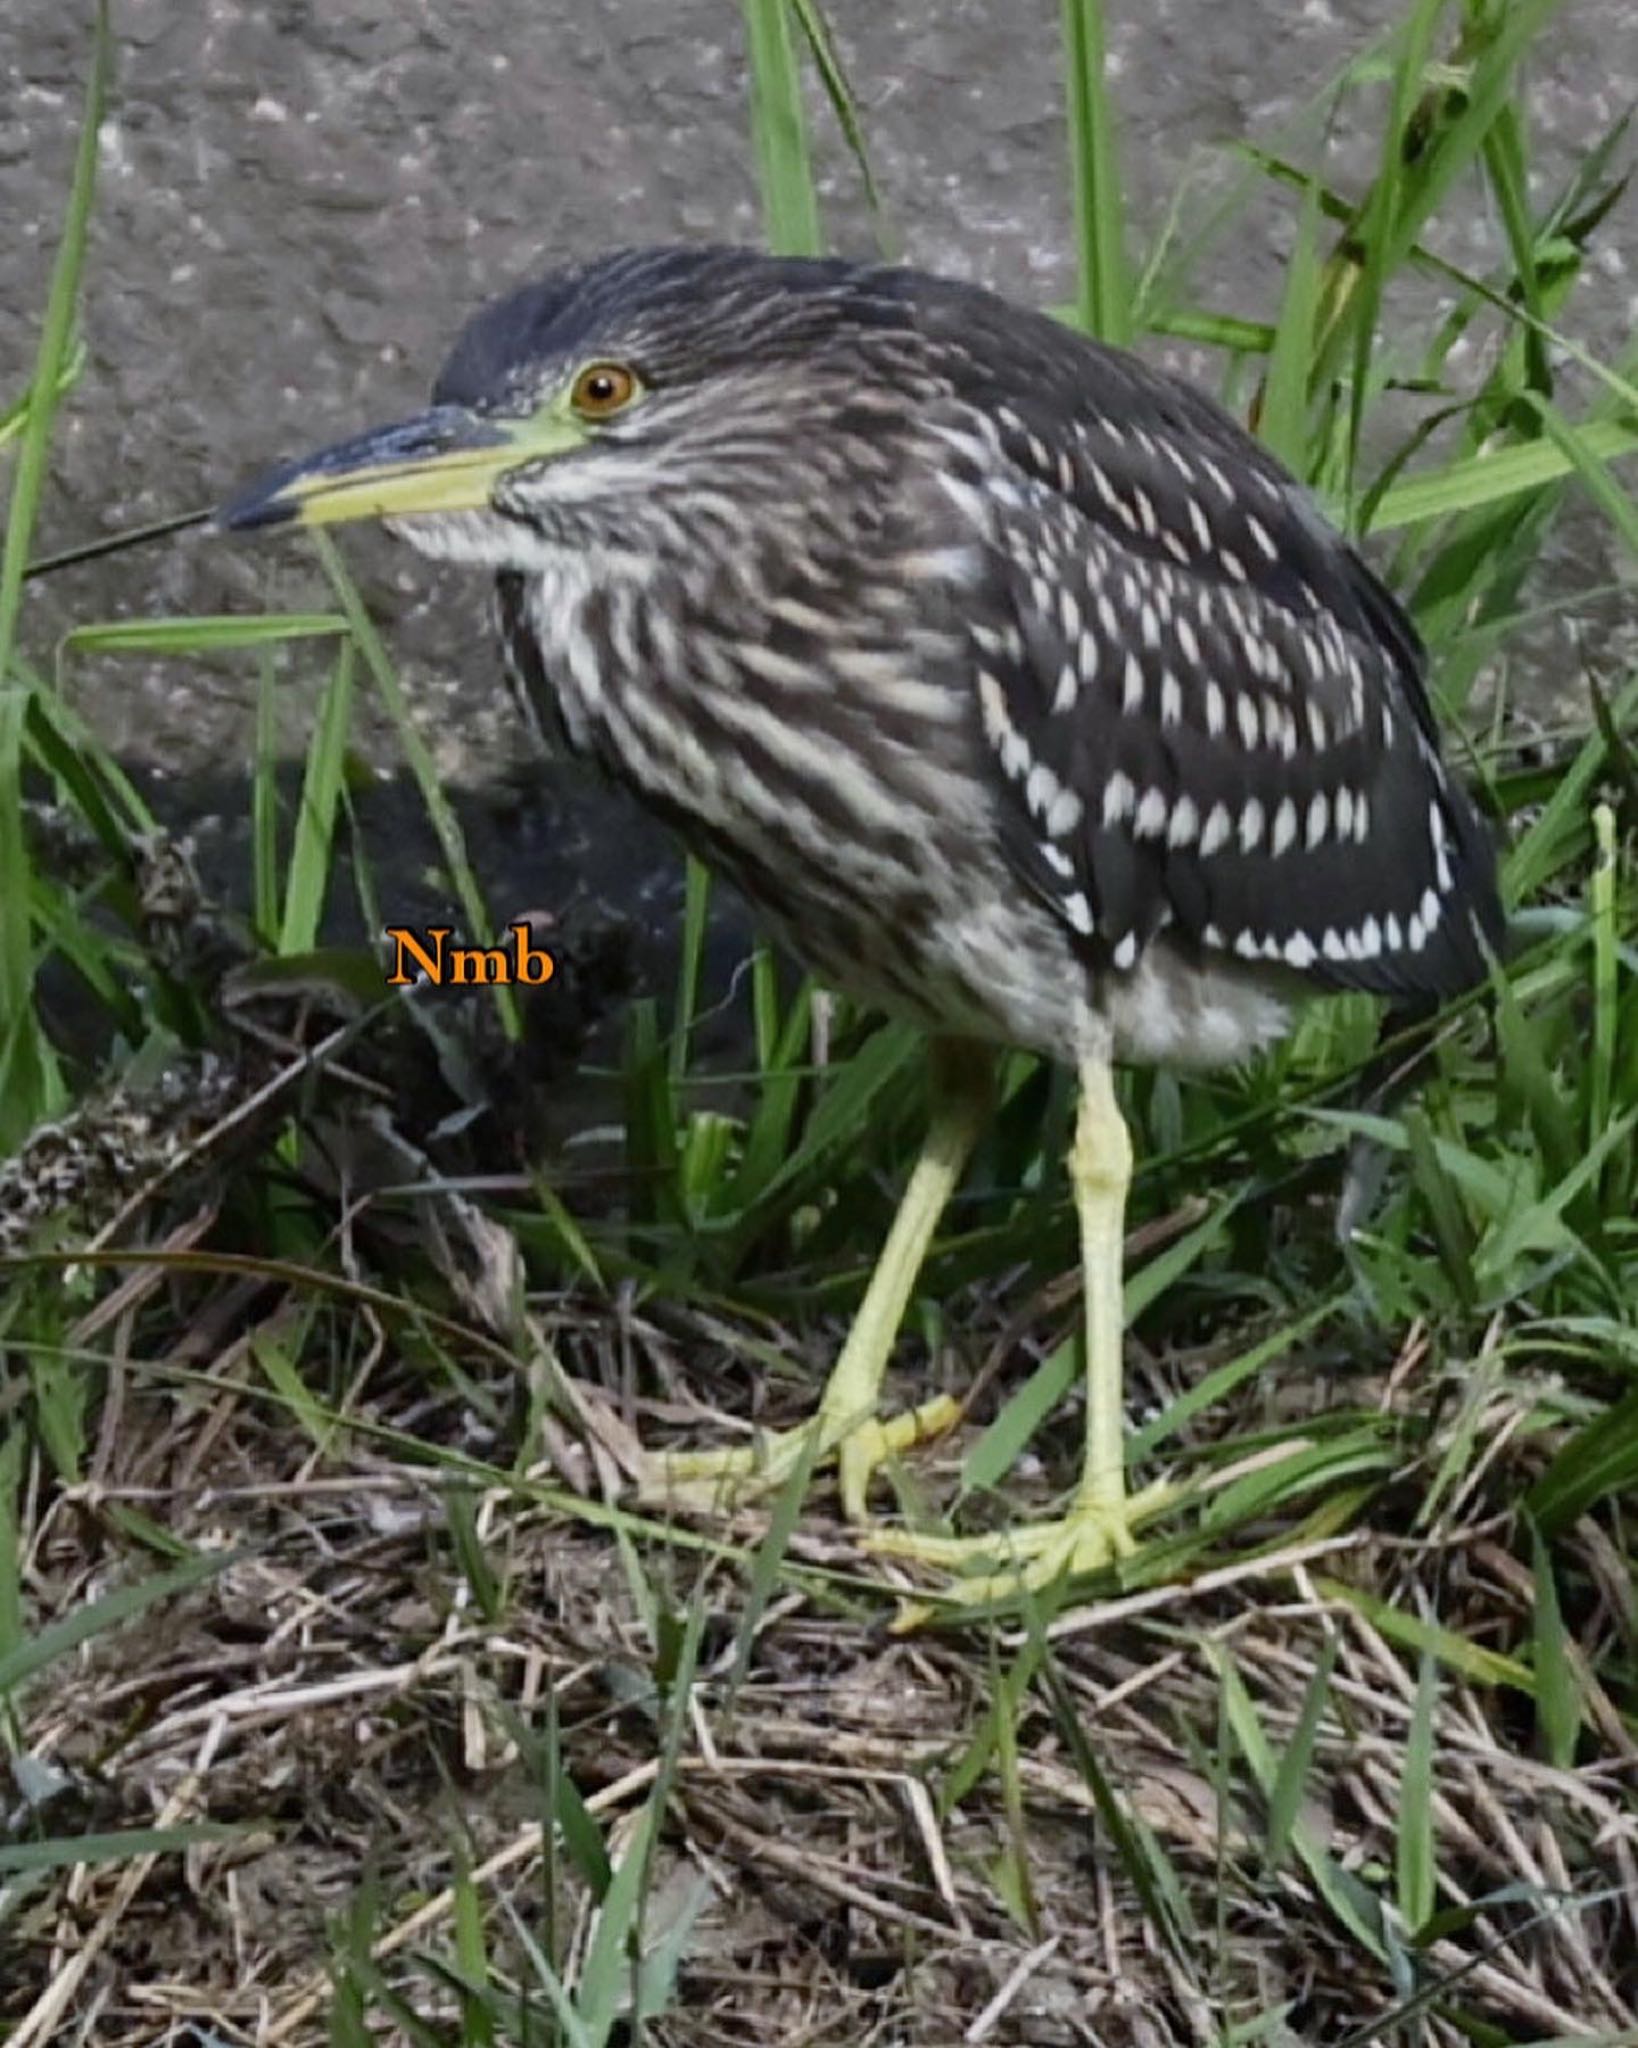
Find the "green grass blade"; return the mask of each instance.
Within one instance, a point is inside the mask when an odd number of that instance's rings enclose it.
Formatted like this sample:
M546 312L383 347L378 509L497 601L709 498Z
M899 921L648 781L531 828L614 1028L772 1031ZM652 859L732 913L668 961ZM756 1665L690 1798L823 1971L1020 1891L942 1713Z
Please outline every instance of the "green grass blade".
M44 485L56 407L73 346L73 329L96 180L99 130L109 85L112 51L107 0L98 0L93 20L89 68L82 103L81 121L61 236L51 275L26 417L17 440L17 454L6 529L0 549L0 681L8 674L33 526Z
M1041 1939L1041 1917L1033 1883L1026 1806L1021 1773L1017 1716L1012 1713L999 1713L993 1719L995 1771L1001 1794L1002 1826L1006 1844L993 1876L1012 1916L1023 1926L1032 1942ZM1001 1695L1003 1677L996 1638L992 1633L988 1641L990 1682L993 1698Z
M139 1857L183 1853L206 1844L242 1840L253 1832L249 1826L200 1821L185 1826L141 1828L0 1845L0 1874L105 1865L126 1862Z
M107 0L98 0L80 126L61 238L52 269L26 418L19 432L6 528L0 547L0 878L0 1048L0 1153L6 1152L47 1108L55 1089L55 1067L32 1008L33 965L27 892L17 882L29 871L22 807L22 757L30 691L13 672L13 653L31 537L46 478L53 422L72 347L74 321L96 178L98 137L110 74L111 48Z
M1334 1862L1300 1818L1292 1824L1291 1843L1330 1911L1366 1953L1379 1960L1385 1956L1379 1902L1363 1881ZM1219 1671L1224 1685L1227 1715L1237 1743L1264 1797L1272 1794L1278 1775L1274 1757L1251 1696L1222 1644L1208 1643L1205 1651Z
M1132 293L1125 242L1125 222L1112 103L1107 87L1103 0L1063 0L1065 79L1077 256L1076 322L1087 332L1115 345L1129 343L1133 329Z
M1371 387L1370 366L1384 286L1401 258L1397 228L1420 209L1401 200L1412 173L1408 163L1410 131L1423 95L1435 30L1447 0L1418 0L1404 23L1401 54L1395 70L1390 111L1383 130L1381 162L1355 236L1365 252L1351 309L1353 335L1349 430L1349 475L1353 473L1367 398Z
M661 1822L671 1796L708 1609L703 1598L696 1598L689 1609L668 1691L667 1727L655 1783L601 1902L586 1956L577 2001L587 2036L595 2048L602 2048L614 2032L622 1997L641 1963L641 1926L649 1873Z
M1610 419L1585 422L1576 433L1576 456L1565 447L1534 441L1477 455L1426 475L1413 476L1384 492L1369 517L1366 528L1372 535L1407 528L1505 502L1590 470L1613 459L1638 452L1638 426Z
M1276 1871L1284 1864L1299 1817L1303 1798L1313 1771L1318 1734L1330 1691L1330 1681L1338 1653L1335 1637L1327 1636L1315 1671L1306 1686L1297 1722L1269 1792L1266 1852L1267 1867Z
M24 1639L24 1615L22 1595L23 1564L17 1500L23 1472L27 1439L21 1429L12 1427L0 1441L0 1663L16 1654ZM0 1336L4 1336L4 1323L0 1321Z
M1189 1915L1186 1893L1159 1839L1138 1814L1125 1811L1091 1744L1075 1700L1044 1641L1040 1675L1059 1731L1075 1770L1087 1788L1115 1854L1137 1894L1150 1924L1188 1977L1194 1977L1196 1932Z
M1431 1655L1424 1653L1420 1664L1411 1722L1402 1763L1396 1841L1396 1869L1398 1904L1403 1920L1413 1933L1425 1925L1435 1908L1437 1869L1432 1804L1434 1777L1434 1726L1438 1695L1438 1665Z
M278 949L283 956L309 952L316 944L332 869L332 854L345 775L346 747L352 716L354 646L350 640L339 650L311 738L289 864Z
M1483 1648L1459 1633L1434 1621L1408 1615L1383 1598L1360 1588L1326 1578L1315 1580L1322 1595L1357 1609L1383 1636L1405 1648L1431 1654L1461 1676L1481 1685L1503 1685L1527 1693L1533 1692L1530 1672L1520 1661Z
M1308 400L1321 277L1317 246L1320 212L1319 186L1310 179L1298 221L1297 234L1287 272L1285 295L1271 350L1258 421L1259 436L1298 477L1308 475Z
M271 942L277 929L279 886L279 813L275 666L270 651L264 651L258 667L251 793L252 922L262 941Z
M711 890L711 872L693 856L686 857L684 913L670 1051L671 1072L674 1084L680 1084L686 1075L691 1034L696 1019L702 975Z
M87 361L87 351L83 336L75 336L72 340L66 357L59 370L54 400L57 404L73 389L83 372ZM32 393L26 393L23 397L0 409L0 452L20 436L29 416ZM24 579L37 571L37 566L32 564Z
M1524 1505L1546 1537L1556 1537L1596 1503L1638 1485L1638 1390L1637 1386L1582 1427L1555 1456L1545 1472L1525 1496Z
M120 1588L74 1608L57 1621L39 1629L0 1658L0 1699L53 1662L101 1634L139 1616L166 1599L186 1591L221 1573L242 1556L241 1552L216 1551L130 1586Z
M1592 1031L1587 1080L1588 1132L1592 1139L1609 1127L1616 1110L1616 1060L1619 1031L1618 1008L1620 931L1618 922L1617 881L1618 842L1615 811L1609 804L1599 804L1593 813L1594 864L1589 883L1589 918L1592 946Z
M1574 1766L1581 1722L1580 1697L1550 1551L1537 1527L1532 1526L1534 1593L1534 1643L1533 1666L1536 1683L1536 1719L1543 1752L1553 1767L1569 1772Z
M84 654L188 657L204 653L257 649L290 641L342 636L350 632L347 617L337 613L293 614L206 615L174 619L161 618L95 623L72 628L63 641L65 651Z
M792 0L793 9L842 134L859 170L867 204L876 227L878 246L885 257L892 258L894 249L855 96L837 52L828 23L817 0Z
M759 169L767 243L777 255L816 255L822 250L822 230L810 159L801 71L792 29L790 0L743 0L750 71L752 136Z

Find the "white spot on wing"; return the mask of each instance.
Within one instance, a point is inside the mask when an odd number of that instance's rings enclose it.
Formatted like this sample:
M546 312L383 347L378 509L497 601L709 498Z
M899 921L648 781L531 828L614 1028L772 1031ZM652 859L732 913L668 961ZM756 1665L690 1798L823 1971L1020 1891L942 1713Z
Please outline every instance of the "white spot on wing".
M1105 786L1102 810L1102 820L1106 829L1115 826L1131 814L1135 800L1135 790L1130 778L1120 771L1116 771L1108 780Z
M1083 935L1090 936L1094 928L1094 922L1090 904L1084 892L1076 891L1065 897L1062 902L1063 913L1072 927Z
M1133 827L1134 835L1139 838L1159 838L1166 832L1170 806L1163 791L1158 788L1150 788L1144 795L1136 810Z
M1174 849L1190 843L1196 835L1199 823L1198 810L1194 800L1184 794L1174 803L1167 832L1167 844Z
M1354 793L1350 785L1344 784L1338 791L1335 798L1335 828L1338 840L1345 841L1353 837L1353 823L1355 803Z
M1208 857L1220 850L1228 841L1232 830L1232 818L1227 806L1221 802L1217 802L1209 813L1201 834L1200 845L1201 855Z
M1453 887L1454 879L1442 814L1438 803L1436 799L1429 806L1430 834L1435 860L1437 885L1440 893L1449 894Z
M1182 694L1180 684L1175 674L1167 670L1162 679L1160 702L1160 716L1162 725L1178 724L1182 718Z
M1297 834L1297 811L1293 800L1288 796L1281 800L1275 812L1271 830L1270 851L1277 856L1284 853L1294 842Z
M1075 791L1060 786L1047 809L1044 822L1048 836L1055 839L1065 837L1077 827L1083 815L1083 802Z

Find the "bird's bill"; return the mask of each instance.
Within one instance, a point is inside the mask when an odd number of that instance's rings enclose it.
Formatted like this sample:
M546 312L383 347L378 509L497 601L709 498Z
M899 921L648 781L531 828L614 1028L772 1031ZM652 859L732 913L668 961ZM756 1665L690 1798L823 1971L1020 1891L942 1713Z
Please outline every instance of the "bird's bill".
M219 529L242 530L285 524L316 525L481 509L489 505L496 480L510 469L567 452L580 443L572 423L551 415L511 420L487 418L460 406L437 406L419 415L320 450L262 476L222 506L214 517Z

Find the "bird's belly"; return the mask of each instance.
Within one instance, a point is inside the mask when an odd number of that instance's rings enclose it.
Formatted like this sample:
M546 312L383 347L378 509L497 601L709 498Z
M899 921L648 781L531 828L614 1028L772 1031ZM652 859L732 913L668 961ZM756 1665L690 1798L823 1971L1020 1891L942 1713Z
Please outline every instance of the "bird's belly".
M1186 953L1162 935L1146 949L1131 972L1103 977L1093 1002L1109 1028L1116 1058L1124 1062L1206 1069L1236 1064L1284 1036L1291 1016L1286 993L1260 974L1213 956Z
M997 858L953 876L946 870L906 878L899 890L852 892L838 873L821 880L810 868L747 857L728 840L690 835L700 856L737 886L777 939L815 978L855 1001L910 1021L929 1032L973 1037L1072 1062L1089 1052L1108 1050L1121 1062L1207 1068L1235 1064L1282 1036L1290 1014L1284 995L1253 970L1187 957L1162 935L1127 973L1097 972L1060 918L1024 895Z

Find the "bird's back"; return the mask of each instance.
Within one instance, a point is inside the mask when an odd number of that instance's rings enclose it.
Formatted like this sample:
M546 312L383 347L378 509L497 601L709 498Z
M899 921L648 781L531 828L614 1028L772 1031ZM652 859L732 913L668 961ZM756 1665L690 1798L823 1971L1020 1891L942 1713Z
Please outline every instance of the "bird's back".
M914 283L906 303L953 373L951 492L988 537L993 573L988 616L975 622L977 687L996 764L1001 827L1017 873L1086 940L1092 957L1125 967L1160 933L1211 954L1293 970L1318 987L1447 996L1481 978L1503 932L1489 835L1443 759L1426 691L1426 654L1410 620L1375 574L1271 455L1207 397L1135 359L966 286Z

